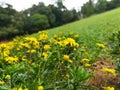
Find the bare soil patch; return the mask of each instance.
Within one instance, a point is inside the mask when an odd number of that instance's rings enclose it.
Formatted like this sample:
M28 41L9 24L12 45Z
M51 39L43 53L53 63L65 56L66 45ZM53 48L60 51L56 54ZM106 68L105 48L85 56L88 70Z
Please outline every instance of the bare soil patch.
M117 87L119 83L120 85L120 74L116 73L118 74L115 76L109 73L102 70L102 68L116 69L116 67L112 61L107 59L101 59L99 60L94 63L93 62L92 69L90 71L93 73L94 77L90 78L88 82L89 82L89 84L95 87L100 88L100 90L104 89L102 88L106 86L111 86L117 88L114 90L120 90L120 88L118 89Z

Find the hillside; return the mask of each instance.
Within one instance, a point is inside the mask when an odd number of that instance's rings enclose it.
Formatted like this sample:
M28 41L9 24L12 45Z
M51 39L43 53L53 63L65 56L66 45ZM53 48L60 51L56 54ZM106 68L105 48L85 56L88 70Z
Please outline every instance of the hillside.
M117 32L115 31L120 29L120 8L118 8L98 15L95 15L85 19L83 19L79 21L74 22L63 26L51 29L48 30L50 36L54 36L52 35L59 32L77 32L84 41L89 44L90 43L92 42L90 41L95 42L99 42L103 41L102 42L106 41L111 34L113 32Z

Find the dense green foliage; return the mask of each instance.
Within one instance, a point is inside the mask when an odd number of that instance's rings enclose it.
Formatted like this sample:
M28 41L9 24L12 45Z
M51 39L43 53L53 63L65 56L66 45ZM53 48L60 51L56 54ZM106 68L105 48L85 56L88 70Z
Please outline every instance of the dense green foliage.
M43 29L44 30L49 27L49 24L47 16L38 14L34 14L31 16L30 17L29 23L28 21L26 25L27 27L25 27L26 31L30 33L33 33L39 31L39 29ZM27 25L28 25L29 26L27 26Z
M95 0L89 0L89 1L85 3L82 7L81 12L83 17L87 17L92 15L95 14L107 11L108 10L110 10L116 8L120 6L120 0L110 0L112 1L104 0L97 0L96 4L94 1Z
M75 9L71 10L69 10L63 5L62 1L57 3L57 6L53 5L51 5L45 6L44 3L41 2L37 5L33 5L32 7L20 12L16 11L11 5L7 4L6 3L6 7L2 7L4 6L0 5L0 40L7 39L9 39L17 35L23 35L21 34L31 33L29 34L36 32L40 30L42 30L58 26L74 21L79 19L79 15L77 11Z
M118 32L115 32L111 35L110 40L109 44L110 43L109 45L111 49L110 52L113 58L115 58L118 71L120 72L120 31L116 31Z

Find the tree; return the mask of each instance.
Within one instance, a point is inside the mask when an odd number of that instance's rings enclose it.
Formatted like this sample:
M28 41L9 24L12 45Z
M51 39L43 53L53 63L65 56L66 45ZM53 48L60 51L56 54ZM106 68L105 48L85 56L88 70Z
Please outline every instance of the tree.
M12 7L11 5L7 4L5 5L8 7L3 8L1 5L0 10L0 27L8 26L10 26L8 25L12 23L12 19L14 16L16 12Z
M115 7L120 7L120 0L112 0L113 3Z
M63 0L57 0L56 3L59 10L63 10L67 9L63 4Z
M62 12L62 19L61 17L63 24L66 23L71 22L73 18L73 13L71 11L67 10L66 10Z
M93 14L94 14L94 4L92 0L90 0L85 4L83 5L81 9L81 14L82 12L83 17L87 17Z
M80 19L79 13L74 9L73 9L70 11L74 14L73 15L72 21L75 21Z
M98 2L96 4L96 9L95 7L96 13L100 13L106 11L108 2L106 1L108 0L98 0Z
M47 16L40 14L36 14L32 15L32 16L28 18L28 20L26 24L26 28L25 28L28 33L31 33L36 32L40 30L43 30L49 27L49 24Z

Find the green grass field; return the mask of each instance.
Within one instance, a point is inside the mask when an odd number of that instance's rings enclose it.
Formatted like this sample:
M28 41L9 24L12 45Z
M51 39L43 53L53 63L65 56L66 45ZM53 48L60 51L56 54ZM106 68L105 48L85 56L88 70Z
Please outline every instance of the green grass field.
M120 8L116 8L118 9L113 10L97 15L92 16L88 18L77 21L66 25L61 26L56 28L50 29L48 31L50 36L51 36L56 33L61 32L75 32L79 34L82 40L83 40L87 43L90 44L88 43L95 42L102 42L106 41L113 31L114 32L115 32L120 29Z

